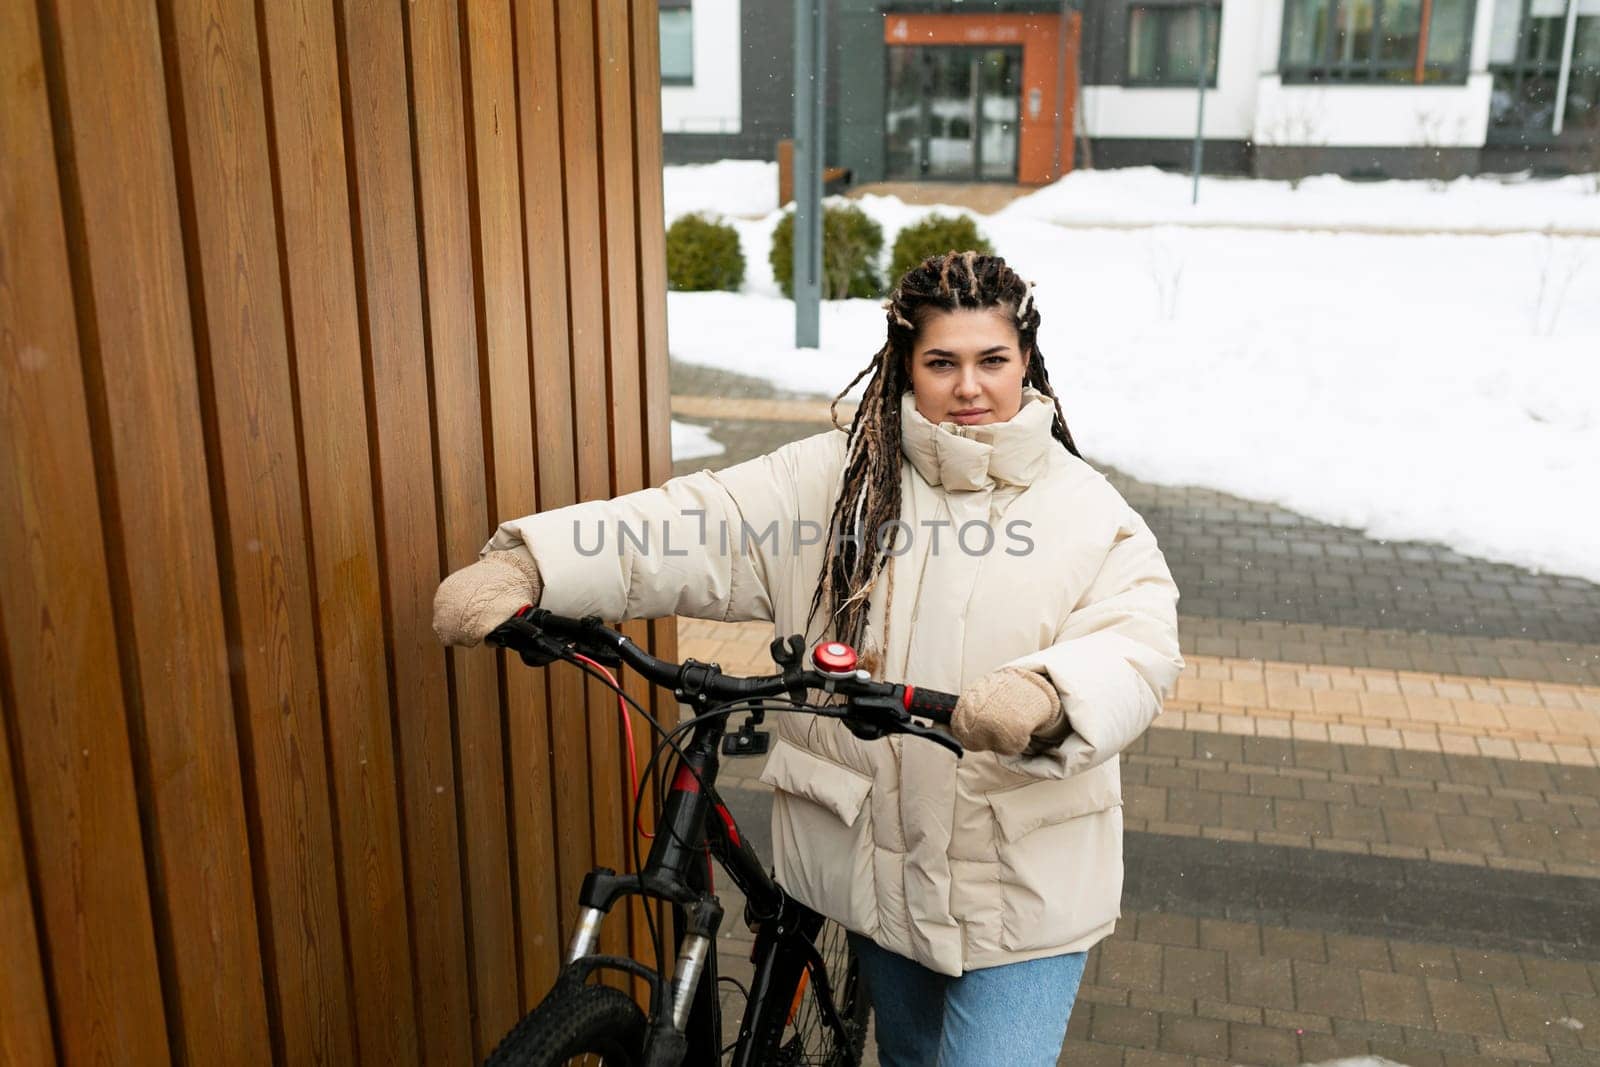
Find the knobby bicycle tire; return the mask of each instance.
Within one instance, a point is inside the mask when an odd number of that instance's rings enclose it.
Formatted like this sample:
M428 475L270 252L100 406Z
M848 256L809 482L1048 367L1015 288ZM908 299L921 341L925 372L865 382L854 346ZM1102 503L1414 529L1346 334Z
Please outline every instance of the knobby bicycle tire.
M848 1033L848 1041L842 1045L836 1041L836 1034L823 1018L815 987L803 969L785 996L794 998L798 987L799 995L795 1008L777 1031L752 1034L756 1049L774 1049L773 1063L779 1067L855 1067L859 1064L869 1025L869 1006L858 965L843 928L833 920L824 920L815 940L833 996L835 1007Z
M585 1064L597 1062L607 1067L636 1067L641 1063L647 1020L641 1008L626 994L614 988L562 982L509 1032L485 1062L485 1067L561 1067L576 1059Z

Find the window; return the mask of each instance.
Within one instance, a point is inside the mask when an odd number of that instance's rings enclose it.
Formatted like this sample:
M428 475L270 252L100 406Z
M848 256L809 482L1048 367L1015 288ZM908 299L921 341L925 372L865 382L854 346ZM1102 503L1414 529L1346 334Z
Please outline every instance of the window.
M693 41L692 10L687 0L662 0L659 13L661 80L663 85L693 85Z
M1567 20L1565 0L1498 0L1488 68L1493 76L1489 139L1495 143L1534 143L1551 139ZM1563 117L1563 141L1600 140L1600 0L1576 0L1572 62Z
M1131 86L1196 86L1203 22L1208 86L1215 87L1217 78L1218 44L1221 10L1217 3L1175 6L1132 6L1129 11L1128 54L1125 83Z
M1284 83L1346 82L1388 84L1465 83L1470 49L1474 0L1286 0L1281 66Z

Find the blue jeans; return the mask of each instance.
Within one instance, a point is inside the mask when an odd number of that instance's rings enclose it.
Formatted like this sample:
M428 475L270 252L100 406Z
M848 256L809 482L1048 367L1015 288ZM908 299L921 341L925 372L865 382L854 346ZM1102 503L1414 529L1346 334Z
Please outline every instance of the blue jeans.
M849 935L876 1018L875 1030L881 1067L1055 1067L1085 966L1085 951L971 971L953 979L882 948L865 937Z

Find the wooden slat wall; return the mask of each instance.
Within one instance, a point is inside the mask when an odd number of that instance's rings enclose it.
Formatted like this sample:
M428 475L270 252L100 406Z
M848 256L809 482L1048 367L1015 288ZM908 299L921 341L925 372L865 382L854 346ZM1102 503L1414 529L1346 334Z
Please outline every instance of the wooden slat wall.
M430 634L431 594L442 575L474 558L497 519L659 483L669 472L656 5L648 0L32 0L0 6L0 467L0 1033L0 1065L66 1063L458 1064L479 1059L552 982L587 867L626 865L626 766L616 700L570 671L532 672L485 649L443 652ZM608 924L607 947L649 953L641 913ZM670 621L630 628L663 655L676 644Z

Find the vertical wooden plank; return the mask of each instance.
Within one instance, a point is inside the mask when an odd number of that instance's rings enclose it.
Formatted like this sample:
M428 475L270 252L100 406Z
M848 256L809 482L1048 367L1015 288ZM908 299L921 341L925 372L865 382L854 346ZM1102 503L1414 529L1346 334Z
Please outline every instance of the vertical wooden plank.
M665 237L659 73L659 18L656 0L635 0L631 7L633 24L634 132L638 179L637 192L639 248L641 367L643 416L646 433L646 456L648 484L659 485L671 477L669 353L667 343ZM666 619L650 624L654 654L667 659L677 659L676 620ZM656 691L653 710L659 720L668 725L677 721L677 708L670 695Z
M597 84L603 195L603 252L613 483L614 493L634 492L647 486L641 401L640 323L636 212L637 173L635 169L631 35L628 6L615 0L596 0ZM628 775L627 732L618 738L624 753L620 786L624 803L621 848L627 857L632 814L633 783ZM648 724L638 714L630 712L636 763L643 766L654 743ZM631 941L636 954L644 951L649 939L641 905L629 912ZM630 697L647 707L653 687L633 672L626 673L624 685ZM626 624L622 631L642 647L649 644L649 625L643 621Z
M481 331L480 359L488 389L493 500L499 515L522 516L537 509L525 279L521 240L520 168L513 30L509 5L484 3L468 5L464 17L470 85L469 140L473 147L475 251L480 270L477 310ZM532 673L514 657L502 657L511 750L510 772L517 847L517 882L521 903L525 995L537 999L553 982L560 962L549 711L545 672Z
M431 600L440 578L436 483L431 446L432 416L426 376L423 315L402 7L377 0L345 0L339 5L347 136L350 148L354 216L370 424L375 442L379 535L393 702L399 740L408 895L416 976L422 1060L429 1063L463 1062L472 1054L454 767L444 655L431 630Z
M12 793L27 819L0 824L0 959L22 961L1 983L0 1053L16 1063L51 1062L50 1018L39 1018L21 926L39 923L37 954L44 953L61 1056L71 1062L165 1062L168 1044L110 600L70 274L36 5L0 4L0 160L0 242L0 448L0 620L8 693L0 762L0 809L12 811ZM39 894L39 913L33 917L21 852L25 846Z
M192 297L200 327L196 337L205 397L214 496L226 513L219 533L236 700L244 709L247 794L262 915L274 1049L289 1063L349 1063L354 1053L316 668L302 498L255 17L249 0L169 0L164 13L182 96L184 140L177 145L190 252Z
M5 669L3 637L0 633L0 959L7 961L0 969L0 1003L6 1006L0 1018L0 1064L48 1066L56 1062L50 1007L46 993L40 950L40 931L34 913L20 810L20 792L13 777L9 734L15 730L15 700L10 691L9 672ZM8 405L0 404L0 412L7 412Z
M453 570L475 560L489 530L476 291L489 282L484 268L474 264L471 203L474 199L462 100L464 87L472 97L475 88L464 80L458 6L452 0L409 4L407 20L418 191L425 259L429 354L433 380L445 571ZM500 690L494 656L484 649L450 651L452 694L456 725L462 836L473 985L474 1057L481 1060L518 1019L517 931L512 902ZM514 129L514 110L501 103L507 129ZM505 232L505 219L493 220L496 239ZM515 279L520 297L520 261ZM514 220L508 235L515 241Z
M646 479L641 411L639 289L635 204L637 175L634 161L632 62L628 16L625 5L614 0L595 0L598 114L603 205L602 251L611 455L614 493L627 493L644 487Z
M87 382L101 455L113 601L123 625L122 663L142 766L143 822L160 892L156 924L172 1039L190 1063L267 1059L268 1029L202 430L158 26L154 9L131 0L97 5L94 19L59 12L46 34L57 34L74 166L64 184L82 230L69 225L85 286Z
M566 188L566 217L568 296L577 443L578 494L582 500L612 496L606 362L605 358L606 318L604 305L594 11L588 2L557 4L563 159ZM618 787L621 763L614 694L597 681L586 685L592 791L592 827L596 863L619 870L626 866L622 843L623 806ZM608 923L603 929L601 946L607 953L624 951L627 931L621 923Z
M633 24L634 134L637 171L640 301L640 367L648 483L659 486L671 476L669 355L667 345L664 198L662 170L658 4L653 0L635 0L631 7ZM650 623L652 650L659 657L676 661L678 654L676 619L662 619ZM658 721L669 727L678 722L680 710L670 694L657 689L652 695L652 711Z
M355 1041L361 1061L411 1065L419 1059L403 866L378 564L355 283L333 10L310 0L274 0L257 6L269 88L270 139L298 410L315 609L315 632L339 852L338 870L355 1014Z
M560 102L560 76L554 0L532 0L515 6L518 73L518 98L523 165L524 256L527 264L529 331L533 365L532 398L535 420L540 510L569 505L577 500L571 347L568 325L568 296ZM595 864L591 828L590 768L584 715L584 682L574 670L560 669L549 672L551 746L555 765L562 769L554 779L559 919L569 925L577 914L577 896L583 874ZM562 928L563 943L571 930Z
M634 63L634 129L637 176L639 250L641 365L648 479L651 485L659 485L671 476L669 355L667 341L667 293L660 95L658 10L655 0L635 0L632 6Z
M50 1007L46 993L40 951L40 940L31 895L19 804L20 793L13 777L8 733L15 729L15 701L9 690L9 677L0 677L0 958L7 962L0 969L0 1003L6 1006L0 1018L0 1064L49 1066L56 1062Z
M366 416L334 16L331 7L308 0L263 0L256 6L266 60L270 138L304 475L306 534L311 553L315 629L339 858L338 865L359 1058L366 1063L415 1064L418 1048L393 744Z

